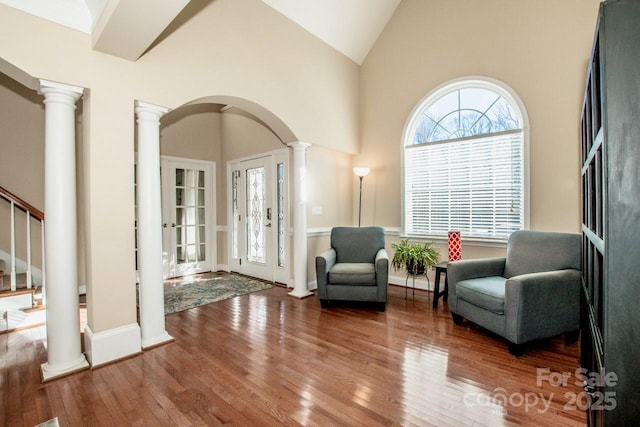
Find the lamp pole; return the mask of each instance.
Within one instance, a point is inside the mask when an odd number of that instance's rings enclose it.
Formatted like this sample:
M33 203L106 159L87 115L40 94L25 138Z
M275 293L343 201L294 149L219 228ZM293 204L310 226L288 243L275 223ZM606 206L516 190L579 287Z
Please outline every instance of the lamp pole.
M359 176L359 210L358 227L362 226L361 225L361 215L362 195L362 184L364 176Z
M353 170L355 174L359 177L359 206L358 227L362 226L361 225L361 217L362 197L362 186L363 178L368 175L369 171L370 173L370 168L366 167L354 167Z

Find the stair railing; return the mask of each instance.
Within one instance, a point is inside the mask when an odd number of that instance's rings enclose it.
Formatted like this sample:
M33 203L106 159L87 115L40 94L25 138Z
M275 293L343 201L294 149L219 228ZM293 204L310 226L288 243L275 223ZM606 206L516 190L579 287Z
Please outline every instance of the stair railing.
M45 271L44 267L45 263L44 236L44 213L23 200L9 191L0 186L0 197L10 203L11 227L11 242L10 265L11 291L16 291L17 287L16 270L16 208L26 213L26 239L27 243L26 278L26 285L29 290L33 287L32 279L32 259L31 236L31 217L41 222L42 242L42 285L43 291L45 284Z

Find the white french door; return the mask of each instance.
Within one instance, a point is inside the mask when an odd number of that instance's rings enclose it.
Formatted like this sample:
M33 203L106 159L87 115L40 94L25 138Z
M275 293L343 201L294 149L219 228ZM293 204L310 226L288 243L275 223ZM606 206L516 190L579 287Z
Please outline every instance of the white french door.
M214 227L215 221L215 163L167 157L163 156L161 160L163 227L163 262L165 278L208 271L215 269L216 232Z
M230 192L230 269L239 273L271 281L287 283L289 269L287 257L289 244L288 221L288 150L281 150L257 157L229 162Z

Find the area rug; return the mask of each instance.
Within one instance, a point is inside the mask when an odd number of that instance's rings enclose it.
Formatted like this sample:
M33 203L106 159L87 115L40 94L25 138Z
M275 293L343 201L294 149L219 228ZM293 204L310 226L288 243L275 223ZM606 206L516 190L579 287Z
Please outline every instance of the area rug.
M165 284L164 292L165 304L165 314L175 313L219 301L250 293L272 288L272 284L238 275L230 274L225 274L220 276L207 278L205 279L196 277L191 280Z

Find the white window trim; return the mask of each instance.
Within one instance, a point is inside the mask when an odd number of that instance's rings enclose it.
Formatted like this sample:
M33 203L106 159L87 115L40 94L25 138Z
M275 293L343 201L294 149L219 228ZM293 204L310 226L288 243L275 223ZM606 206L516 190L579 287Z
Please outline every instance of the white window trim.
M513 89L503 82L492 78L481 76L468 76L451 80L443 83L429 92L417 103L411 112L404 127L400 146L402 175L401 180L401 222L400 237L405 238L410 238L414 240L430 240L438 242L443 240L442 236L416 235L407 234L405 220L405 147L408 141L412 139L421 117L421 112L428 106L444 95L454 90L475 87L485 88L496 92L518 108L517 113L521 114L521 118L523 138L523 183L524 229L530 229L530 130L527 110L521 99ZM462 240L469 243L486 246L502 246L508 239L493 239L473 237L467 237L463 235Z

